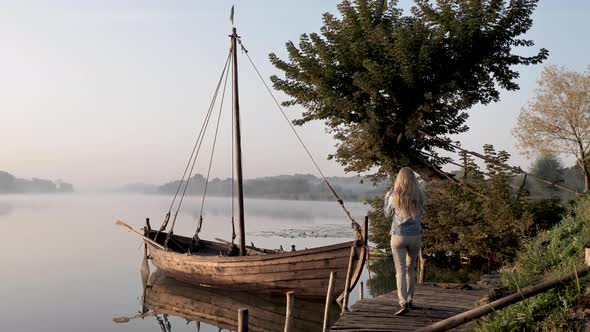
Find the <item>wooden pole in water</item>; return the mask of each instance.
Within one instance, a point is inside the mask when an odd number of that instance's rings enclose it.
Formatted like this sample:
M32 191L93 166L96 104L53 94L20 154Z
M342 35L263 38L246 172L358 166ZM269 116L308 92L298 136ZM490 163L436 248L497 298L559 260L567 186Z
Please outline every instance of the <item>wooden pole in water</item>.
M359 300L363 300L364 298L364 294L363 281L361 281L359 287Z
M291 332L293 323L292 320L294 301L294 291L290 291L286 293L287 295L286 315L285 319L285 323L284 332Z
M238 332L248 332L248 309L244 308L240 308L238 311Z
M142 284L145 290L148 284L150 273L149 265L148 260L148 252L147 243L144 242L144 256L142 262L141 268L140 269L140 273L142 281Z
M323 326L323 332L327 332L328 330L328 326L330 319L330 311L333 300L333 293L334 281L335 273L331 271L330 276L326 300L324 317Z
M423 255L422 252L422 250L420 248L419 255L419 270L417 283L419 284L423 284L423 282L425 271L425 266L426 260Z
M350 288L350 284L352 276L352 267L355 254L355 245L351 246L351 250L347 272L345 284L344 295L342 309L342 314L344 314L344 312L348 311L348 307Z
M232 54L232 71L233 93L234 134L236 161L237 191L238 211L239 235L240 233L239 246L239 251L241 256L246 256L246 247L244 219L243 185L242 172L242 160L240 122L239 105L238 82L237 42L238 37L236 28L232 28L231 42Z
M590 248L585 248L585 262L586 266L590 266Z

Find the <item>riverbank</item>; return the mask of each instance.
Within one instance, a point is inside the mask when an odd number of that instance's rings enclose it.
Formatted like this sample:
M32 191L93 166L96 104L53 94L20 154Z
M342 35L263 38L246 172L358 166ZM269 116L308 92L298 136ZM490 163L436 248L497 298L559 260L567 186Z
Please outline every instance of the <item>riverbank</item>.
M582 197L567 212L560 223L549 230L541 232L535 237L525 242L513 265L504 269L501 275L502 285L515 292L520 289L538 284L544 280L560 276L572 272L583 264L584 250L590 243L590 198ZM519 330L536 331L540 330L549 331L557 330L582 331L589 327L590 275L576 279L551 290L510 306L482 320L476 327L475 331L496 331Z

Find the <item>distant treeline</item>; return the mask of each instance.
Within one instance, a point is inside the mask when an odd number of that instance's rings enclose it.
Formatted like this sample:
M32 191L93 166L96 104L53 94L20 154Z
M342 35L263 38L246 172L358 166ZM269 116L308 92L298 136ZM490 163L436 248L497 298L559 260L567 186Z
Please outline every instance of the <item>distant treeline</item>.
M291 200L333 200L334 196L321 178L311 175L295 174L297 175L284 175L243 180L244 196L252 198L286 199ZM380 183L376 185L362 177L329 177L328 179L334 189L343 200L360 201L378 195L382 195L387 185L386 183ZM123 187L120 191L125 192L164 194L174 195L181 181L177 180L159 186L155 186L139 183L130 184ZM216 196L232 196L232 182L231 178L223 179L216 178L209 181L207 188L207 195ZM202 195L206 184L206 178L198 173L191 178L186 193L190 195Z
M17 193L69 193L74 191L72 184L60 181L54 181L37 178L33 178L30 180L18 178L8 172L0 171L0 194Z

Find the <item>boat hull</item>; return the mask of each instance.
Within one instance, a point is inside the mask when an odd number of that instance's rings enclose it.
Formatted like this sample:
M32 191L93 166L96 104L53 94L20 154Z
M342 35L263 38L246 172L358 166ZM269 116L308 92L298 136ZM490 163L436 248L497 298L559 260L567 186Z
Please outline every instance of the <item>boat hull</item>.
M175 251L161 249L146 241L152 261L159 271L176 279L194 284L270 294L283 294L288 291L295 291L297 297L312 298L325 298L331 272L335 272L334 289L334 294L338 295L344 292L351 251L354 247L351 269L350 290L354 287L360 276L364 265L367 251L366 240L366 227L363 227L362 239L332 245L297 251L243 256L204 255L180 253ZM223 243L207 242L212 245L223 246Z

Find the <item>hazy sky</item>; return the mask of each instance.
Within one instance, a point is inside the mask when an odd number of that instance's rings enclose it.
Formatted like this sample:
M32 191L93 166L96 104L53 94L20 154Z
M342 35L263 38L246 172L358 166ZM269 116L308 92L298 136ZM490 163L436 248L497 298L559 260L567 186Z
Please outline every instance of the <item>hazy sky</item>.
M319 31L322 12L335 10L337 1L298 0L294 1L196 1L50 0L44 1L0 0L0 169L24 178L37 177L66 180L83 189L102 188L137 181L157 183L179 178L206 110L229 47L229 9L235 2L238 31L255 62L267 77L277 72L268 62L268 52L284 55L284 43L288 40L296 40L301 33ZM316 172L248 64L246 58L240 57L240 83L244 160L245 177ZM534 16L535 24L527 37L536 40L535 52L540 46L550 50L549 62L578 70L587 68L590 49L590 0L542 0ZM511 132L520 109L532 96L541 66L521 68L520 91L502 94L502 101L485 107L477 106L470 111L469 132L459 137L466 147L479 150L484 143L491 143L512 153L514 165L528 166L529 162L517 153ZM342 167L324 159L335 145L320 122L298 129L327 175L344 175ZM226 177L230 174L230 117L223 116L212 176ZM205 173L209 150L205 148L197 165L197 172ZM294 109L288 113L291 118L296 117L298 110ZM231 108L225 108L223 114L228 116ZM400 1L405 8L411 2Z

